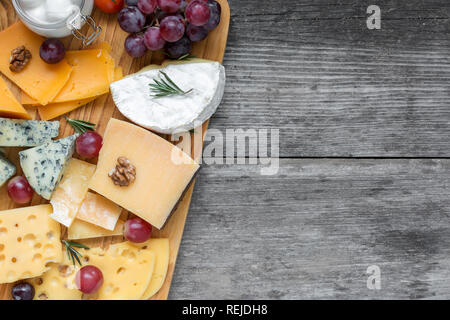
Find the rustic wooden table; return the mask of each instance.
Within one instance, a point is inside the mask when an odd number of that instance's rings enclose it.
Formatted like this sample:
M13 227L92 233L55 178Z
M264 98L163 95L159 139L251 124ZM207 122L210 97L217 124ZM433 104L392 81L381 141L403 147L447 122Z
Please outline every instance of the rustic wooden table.
M174 299L207 299L260 298L264 299L325 298L450 298L450 89L450 3L445 0L286 0L281 3L268 0L230 0L232 18L225 64L229 76L223 104L211 123L211 127L225 132L227 128L278 128L280 132L280 169L276 176L261 176L261 165L205 165L197 183L170 295ZM366 8L375 2L381 9L381 30L368 30ZM381 290L370 290L367 286L367 267L376 265L381 270Z

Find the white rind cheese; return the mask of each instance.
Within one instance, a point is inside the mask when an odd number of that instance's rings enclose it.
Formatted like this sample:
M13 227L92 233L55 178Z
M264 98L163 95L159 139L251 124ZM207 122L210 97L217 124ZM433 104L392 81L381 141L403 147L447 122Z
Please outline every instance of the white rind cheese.
M26 120L20 120L0 118L0 146L5 147L33 147L41 145L51 140L59 135L59 121L48 121Z
M216 111L223 97L225 85L225 68L217 62L205 61L180 64L170 64L162 68L152 68L127 77L111 84L111 94L116 105L122 114L134 123L157 132L167 134L174 134L188 131L200 125L211 117ZM184 91L193 90L185 95L173 95L158 98L153 96L149 85L159 78L162 69L178 87Z
M49 142L41 146L26 150L19 153L21 166L25 176L33 189L37 193L49 201L53 192L60 181L67 163L73 155L75 142L77 135L73 135L59 140Z
M1 151L0 153L0 187L14 175L15 175L16 171L16 167L2 155Z

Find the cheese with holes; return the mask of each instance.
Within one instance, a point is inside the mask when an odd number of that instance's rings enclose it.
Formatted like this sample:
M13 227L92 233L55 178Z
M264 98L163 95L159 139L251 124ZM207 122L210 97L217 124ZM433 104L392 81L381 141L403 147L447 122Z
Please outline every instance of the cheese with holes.
M53 212L50 217L67 227L71 225L76 216L81 204L88 193L88 184L94 173L96 166L87 162L72 158L68 163L64 173L63 177L53 193L50 202L53 207Z
M52 211L51 205L41 205L31 207L9 210L0 212L0 283L9 283L28 278L39 276L49 269L46 264L50 262L62 262L62 251L60 239L60 225L48 216Z
M107 230L93 224L77 219L75 219L72 224L68 229L68 239L87 239L103 237L114 236L122 236L124 229L124 223L122 220L118 220L115 227L113 231Z
M155 254L149 250L142 250L128 242L111 245L107 250L99 248L92 248L89 250L81 249L77 250L83 255L82 261L86 264L97 266L102 271L104 282L97 293L90 296L90 299L107 300L137 300L141 298L149 284L151 280L155 263ZM52 271L48 272L41 276L44 284L53 281L55 286L47 290L39 291L40 295L45 294L46 298L50 300L58 300L60 295L71 295L71 290L76 290L75 280L75 276L81 266L73 267L73 263L65 257L64 262L51 265ZM63 275L58 275L59 270L63 270Z
M24 108L17 100L8 87L5 81L0 76L0 116L5 117L14 118L27 119L31 119L31 117Z
M167 273L169 264L169 257L170 253L169 248L169 239L159 238L155 238L149 240L144 243L138 244L133 244L141 248L152 251L155 255L155 266L153 272L152 278L149 285L143 295L141 299L146 300L150 298L156 294L160 290L163 285L166 278Z
M20 120L0 118L0 146L5 147L32 147L41 145L58 136L59 134L59 122L55 121L51 122L47 121L25 120Z
M93 190L102 195L129 211L137 215L157 228L162 228L168 218L173 211L199 169L199 164L180 149L158 136L144 129L129 123L115 119L111 119L108 124L103 138L104 143L99 155L98 166L89 186ZM128 186L116 186L108 174L115 168L119 157L126 157L136 169L136 179Z
M152 65L137 73L124 78L111 84L111 94L116 105L123 115L135 123L157 132L168 134L186 132L197 127L210 118L216 111L223 97L225 85L225 68L219 63L214 61L200 60L189 60L177 63L167 63L161 66ZM160 81L172 82L183 91L190 93L155 97L155 93L151 89L150 84L154 84L155 80ZM166 73L170 80L166 79L161 72Z
M20 164L26 178L33 189L37 193L49 201L53 192L61 179L67 163L73 155L75 142L77 135L73 135L59 140L48 142L40 146L19 152Z
M73 69L71 76L66 84L52 101L54 103L73 101L95 97L109 92L109 85L114 79L115 66L114 61L107 51L103 49L95 49L93 50L86 50L70 51L66 52L66 59Z
M38 111L41 119L46 120L50 120L55 118L59 116L70 112L91 102L95 100L101 96L96 96L90 98L65 102L55 103L51 103L45 106L38 106ZM119 67L115 69L115 74L114 78L118 80L122 78L123 76L122 72L122 68Z
M39 53L40 47L44 39L31 31L21 22L17 22L5 30L0 33L0 71L31 97L36 100L42 105L46 105L53 100L66 84L72 72L72 68L65 59L56 64L46 64L40 57ZM31 52L32 57L26 67L21 72L12 72L9 68L9 62L12 50L23 45Z
M16 171L16 166L12 163L0 152L0 187L8 181L11 177L15 175Z
M84 221L94 224L108 230L114 230L114 229L123 209L121 208L113 202L100 195L89 192L81 204L77 213L77 218Z

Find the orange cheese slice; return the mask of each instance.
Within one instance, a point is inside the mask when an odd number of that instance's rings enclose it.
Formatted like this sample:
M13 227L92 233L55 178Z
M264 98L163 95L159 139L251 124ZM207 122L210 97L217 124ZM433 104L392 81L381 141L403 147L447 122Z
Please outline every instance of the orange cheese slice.
M42 120L50 120L55 118L59 116L70 112L74 110L91 102L100 96L95 96L95 97L84 99L66 102L56 103L51 103L45 106L38 106L38 111L40 116ZM114 82L123 78L123 72L121 67L117 67L114 71ZM34 105L35 102L24 93L22 93L22 97L21 99L23 104L27 104Z
M101 95L109 92L109 85L114 79L114 74L115 66L114 61L107 51L103 49L97 49L93 50L68 51L66 54L66 59L73 69L72 74L69 80L53 100L53 103L65 102L89 98Z
M0 76L0 116L3 117L15 118L26 119L31 119L30 115L26 111L23 107L17 100L8 87L5 81Z
M69 79L72 69L65 59L57 64L47 64L39 57L39 50L44 39L27 29L20 21L0 33L0 71L30 96L42 105L45 105L52 101L65 85ZM32 57L27 66L20 72L12 72L9 68L9 62L12 50L23 45L31 52Z

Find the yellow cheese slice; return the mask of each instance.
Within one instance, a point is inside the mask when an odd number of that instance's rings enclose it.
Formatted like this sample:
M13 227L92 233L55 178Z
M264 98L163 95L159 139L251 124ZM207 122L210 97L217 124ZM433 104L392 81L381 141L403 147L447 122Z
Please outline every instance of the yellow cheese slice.
M107 51L103 49L95 49L93 50L86 50L70 51L66 52L66 59L73 69L71 76L68 81L58 94L51 102L55 103L73 101L95 97L109 92L109 85L114 79L114 74L115 66L114 61Z
M160 137L144 129L129 123L115 119L111 119L108 124L104 136L104 143L100 153L97 169L90 183L89 188L104 196L127 210L132 212L159 229L163 226L192 180L199 168L199 164L178 148ZM126 157L136 169L136 180L128 186L122 187L114 184L108 173L115 168L119 157Z
M0 117L18 118L23 119L31 119L31 117L23 107L17 100L8 87L5 81L0 76Z
M68 81L72 71L72 68L65 59L57 64L47 64L40 58L39 51L41 45L44 39L32 32L21 22L17 22L5 30L0 33L0 71L30 96L42 105L46 105L55 98ZM12 72L9 68L9 60L11 55L11 51L23 45L31 52L32 57L25 69L19 72Z
M113 202L100 195L88 192L85 198L81 204L77 213L77 218L84 221L94 224L108 230L114 230L114 229L121 214L122 210L120 207Z
M45 106L38 106L38 111L40 116L42 120L50 120L55 118L59 116L70 112L93 101L100 96L95 97L67 102L55 103L51 103ZM114 79L119 80L123 78L122 67L117 67L114 72ZM24 93L22 95L22 102L25 101L31 105L35 105L35 101L28 99Z
M77 219L75 219L72 224L68 229L68 239L87 239L103 237L112 236L119 236L123 235L124 227L124 221L120 220L117 221L116 226L113 231L107 230L93 224Z
M50 202L53 207L53 213L49 216L67 227L71 225L76 216L78 210L88 191L88 184L95 170L95 165L73 158L69 162L64 172L64 175L53 194Z
M48 217L52 212L52 208L49 204L30 207L10 210L0 212L0 283L9 283L28 278L39 276L50 268L46 265L50 262L62 262L62 251L60 239L60 225L56 222Z
M162 238L158 239L154 238L156 239L151 239L144 243L140 244L134 244L142 248L152 251L155 255L155 266L153 272L152 278L149 285L143 295L141 299L146 300L150 298L156 294L160 290L163 285L166 278L167 273L169 264L169 239Z

